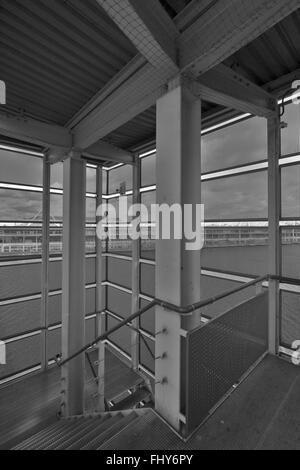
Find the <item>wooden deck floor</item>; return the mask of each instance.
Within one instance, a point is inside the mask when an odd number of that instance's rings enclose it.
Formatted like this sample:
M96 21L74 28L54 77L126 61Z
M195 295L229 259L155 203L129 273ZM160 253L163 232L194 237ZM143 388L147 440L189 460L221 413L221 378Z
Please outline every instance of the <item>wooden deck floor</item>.
M0 449L5 449L10 448L21 440L38 431L56 420L60 405L60 372L58 368L53 368L46 372L31 376L4 386L0 388ZM109 401L125 390L140 382L141 377L130 369L113 354L107 351L106 356L106 369L105 392L106 397ZM89 384L89 389L93 386ZM89 371L89 377L92 375Z

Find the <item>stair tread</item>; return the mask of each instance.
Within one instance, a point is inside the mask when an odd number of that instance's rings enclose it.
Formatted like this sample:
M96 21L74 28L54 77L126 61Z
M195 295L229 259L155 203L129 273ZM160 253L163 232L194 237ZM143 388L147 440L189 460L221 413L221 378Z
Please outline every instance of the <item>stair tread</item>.
M184 443L161 419L152 409L148 409L140 416L138 420L133 423L135 424L113 438L109 440L102 446L101 450L135 450L180 449L184 449Z
M138 413L132 412L128 415L123 417L105 431L99 435L92 441L88 444L82 447L81 446L81 450L96 450L100 449L104 442L121 431L128 425L132 422L137 419Z
M86 423L92 423L92 418L87 418L83 417L74 419L61 420L57 422L53 425L32 436L14 448L14 450L18 450L31 449L38 450L38 448L50 445L50 441L57 439L62 433L65 437L70 432L78 429ZM101 421L102 417L94 417L93 419Z
M43 446L43 450L62 450L66 448L74 442L74 439L79 440L82 436L86 436L96 428L98 429L111 418L107 415L103 415L102 417L92 418L88 418L78 419L77 426L75 424L68 429L67 433L62 432L54 438L52 443L50 442Z
M122 420L122 413L114 416L110 416L106 421L99 426L95 425L90 431L89 433L82 437L82 436L78 439L73 439L73 442L64 449L69 450L79 450L88 445L95 440L104 433Z
M60 421L43 430L34 436L26 440L14 448L16 450L97 450L122 449L127 450L128 448L137 449L141 448L141 442L149 441L148 428L153 424L157 424L158 417L153 413L151 409L145 409L141 410L132 410L125 414L121 412L112 415L108 413L102 415L87 417L81 417L74 419Z
M57 432L57 430L62 429L62 425L66 430L69 424L66 422L64 422L63 426L61 421L57 421L56 423L49 427L47 427L39 432L34 434L30 437L14 447L14 450L21 450L26 447L31 445L32 442L35 442L36 445L40 441Z

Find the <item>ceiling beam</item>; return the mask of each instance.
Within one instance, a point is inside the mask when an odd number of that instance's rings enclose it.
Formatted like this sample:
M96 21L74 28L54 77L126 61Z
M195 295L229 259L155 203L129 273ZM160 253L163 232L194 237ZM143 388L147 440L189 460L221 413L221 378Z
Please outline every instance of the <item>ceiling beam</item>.
M204 100L226 107L235 109L247 113L268 118L276 113L276 99L266 91L253 83L228 67L221 64L202 75L197 81L192 80L191 85L193 92Z
M157 69L166 69L172 74L176 74L179 70L177 64L177 49L176 40L178 36L178 32L174 23L169 16L158 0L149 0L145 1L137 0L96 0L101 6L146 59L152 65Z
M277 96L290 89L294 81L299 80L300 78L300 68L298 68L298 69L279 78L268 83L264 88L270 92L274 92Z
M124 67L95 95L76 113L68 123L66 127L72 129L94 110L96 109L98 105L101 105L106 98L113 94L116 90L145 66L147 62L139 53Z
M0 113L0 134L8 137L38 145L45 148L53 147L68 148L72 147L72 135L69 130L61 126L48 124L37 120L21 117L12 117L5 113Z
M103 141L99 141L90 147L84 152L84 156L89 157L94 160L107 161L116 162L114 163L133 164L134 162L134 154L125 150L119 148L109 143Z
M181 34L179 45L179 64L182 71L187 70L198 76L222 62L244 46L251 42L294 11L300 7L300 0L253 0L249 1L239 0L228 0L217 2L206 9L190 27ZM201 2L194 2L194 17L202 7Z
M128 26L123 26L123 31L134 35L137 46L143 55L139 55L104 88L73 120L70 127L74 133L74 146L86 149L137 116L151 106L166 92L168 82L178 75L183 74L196 80L243 46L251 41L288 15L300 6L300 0L250 0L230 0L214 2L210 0L194 1L187 7L188 15L183 12L175 21L183 30L182 34L174 41L179 49L181 70L174 76L174 68L157 64L167 63L174 58L174 52L169 52L170 36L164 43L159 39L164 29L159 23L155 31L155 12L152 17L148 5L159 4L158 0L143 2L139 0L96 0L106 9L115 7L115 11L110 15L118 22L128 22ZM251 109L253 114L268 115L272 108L267 96L249 81L237 79L238 75L219 70L213 73L214 88L207 74L201 82L203 98L239 110ZM142 31L148 30L145 36L136 34L136 28L131 21L131 17L124 19L125 3L131 12L134 20L141 23ZM155 42L154 53L147 49L148 39ZM220 74L227 79L223 82L219 79ZM146 11L152 20L147 20ZM244 93L249 93L249 97L245 98ZM147 37L151 33L152 40ZM237 90L231 89L232 85ZM168 55L168 61L164 61Z
M157 99L161 97L166 91L166 84L168 80L168 75L163 71L158 71L151 64L147 64L119 86L117 85L114 91L109 94L104 96L102 101L100 95L97 98L99 104L78 124L73 128L74 136L74 145L85 150L99 140L100 140L156 103Z

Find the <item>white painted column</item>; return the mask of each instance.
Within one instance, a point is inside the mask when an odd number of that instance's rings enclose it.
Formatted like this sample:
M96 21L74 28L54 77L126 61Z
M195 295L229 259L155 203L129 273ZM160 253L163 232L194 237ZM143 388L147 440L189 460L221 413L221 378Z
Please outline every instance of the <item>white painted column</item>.
M182 84L171 89L157 103L157 203L171 205L175 203L183 204L201 204L201 101L193 96ZM180 430L181 394L181 387L182 375L186 370L181 365L182 360L180 331L182 326L187 329L191 329L199 324L201 318L199 312L195 313L182 323L179 315L161 308L156 308L156 358L167 355L164 359L157 359L155 368L156 384L155 393L156 409L175 429ZM180 306L184 306L200 300L200 251L186 251L185 240L158 240L156 246L156 297Z
M275 117L268 119L268 153L269 165L268 174L269 188L268 192L269 218L269 275L281 275L281 245L279 224L280 220L281 204L281 192L280 175L279 160L281 153L281 141L280 118ZM279 282L272 279L269 283L269 352L274 355L278 354L279 340L279 323L280 301Z
M79 152L73 151L70 156L64 163L64 185L63 208L63 269L62 292L62 356L63 360L75 353L85 345L85 229L86 207L86 166ZM62 410L64 416L72 416L84 413L84 385L85 355L83 353L62 367L62 386L64 393L64 406Z
M43 163L43 216L42 239L42 291L41 314L41 324L44 329L43 329L41 337L42 348L41 363L43 370L47 369L48 365L47 349L48 329L48 306L49 284L49 253L50 231L50 175L51 167L47 157L45 156Z
M141 240L132 240L132 295L131 312L132 314L138 311L140 307L139 303L140 285L140 256ZM136 155L133 167L133 204L140 204L141 200L140 189L140 181L141 177L140 173L141 169L139 155ZM140 343L140 339L139 335L136 331L132 330L131 335L131 348L132 366L134 370L138 370L139 364ZM140 320L137 318L132 322L135 329L137 331L140 327Z
M106 263L106 258L104 259L102 255L102 240L96 236L96 306L97 316L96 320L97 324L97 337L98 337L105 332L105 324L104 303L102 283L103 264ZM99 343L98 346L98 412L105 412L105 347L104 343ZM103 193L102 182L103 172L101 167L97 167L97 209L102 203L102 191ZM98 217L97 222L98 224Z

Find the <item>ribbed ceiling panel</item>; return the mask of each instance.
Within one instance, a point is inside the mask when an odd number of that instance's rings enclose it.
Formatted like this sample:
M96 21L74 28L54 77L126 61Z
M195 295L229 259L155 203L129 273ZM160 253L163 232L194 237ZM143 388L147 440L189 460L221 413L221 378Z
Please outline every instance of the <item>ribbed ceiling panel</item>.
M8 105L9 110L21 110L27 114L48 121L64 124L96 93L135 56L136 50L100 7L95 0L0 0L0 49L1 79L5 80L7 85Z
M238 68L246 75L255 82L260 85L264 85L283 76L295 71L300 67L300 11L299 9L247 46L243 48L226 61L228 65Z

